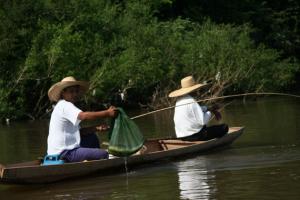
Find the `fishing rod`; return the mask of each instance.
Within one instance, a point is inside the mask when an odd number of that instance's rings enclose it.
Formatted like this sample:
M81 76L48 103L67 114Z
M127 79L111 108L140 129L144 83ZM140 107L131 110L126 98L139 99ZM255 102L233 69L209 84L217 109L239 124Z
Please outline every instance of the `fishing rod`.
M300 98L300 95L297 95L285 93L280 93L267 92L263 93L246 93L240 94L228 95L217 97L212 97L204 99L198 100L196 101L197 103L202 102L210 101L215 100L231 98L237 97L248 96L253 96L268 95L285 96L293 97L298 98ZM190 103L184 104L176 106L172 106L168 107L153 111L139 115L133 117L130 119L135 119L143 117L147 115L148 115L159 112L171 109L177 107L186 105L191 104L196 102L192 102Z

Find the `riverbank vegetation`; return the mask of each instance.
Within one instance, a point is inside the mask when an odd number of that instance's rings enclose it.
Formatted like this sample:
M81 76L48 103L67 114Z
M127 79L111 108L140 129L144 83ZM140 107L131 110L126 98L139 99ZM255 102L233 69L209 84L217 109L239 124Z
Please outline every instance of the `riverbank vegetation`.
M117 104L116 99L120 93L126 94L123 102L127 105L136 105L154 108L160 108L172 103L167 96L170 91L180 87L180 79L192 73L199 82L208 81L211 87L207 95L217 95L259 91L273 91L296 90L296 85L300 82L299 53L300 36L299 31L299 1L233 1L229 2L219 1L144 0L134 1L67 0L51 1L16 0L14 1L3 1L0 6L0 112L1 118L20 118L29 117L33 119L45 117L51 106L46 93L51 85L67 76L74 76L77 80L90 80L91 86L85 101L89 105L110 103Z

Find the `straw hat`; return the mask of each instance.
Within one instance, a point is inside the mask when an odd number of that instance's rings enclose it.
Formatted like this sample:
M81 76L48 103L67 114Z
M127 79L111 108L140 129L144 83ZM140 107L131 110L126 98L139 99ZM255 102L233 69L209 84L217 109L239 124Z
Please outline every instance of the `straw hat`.
M181 88L170 93L169 96L170 97L177 97L185 95L194 91L202 87L208 85L206 84L196 84L195 80L194 80L193 76L187 76L181 80Z
M80 92L79 90L80 95L82 95L87 91L89 87L89 83L85 81L77 81L74 77L70 76L68 77L66 77L59 82L51 86L51 87L48 91L48 96L51 102L52 101L57 102L61 97L61 93L63 90L64 89L71 86L79 86L80 88Z

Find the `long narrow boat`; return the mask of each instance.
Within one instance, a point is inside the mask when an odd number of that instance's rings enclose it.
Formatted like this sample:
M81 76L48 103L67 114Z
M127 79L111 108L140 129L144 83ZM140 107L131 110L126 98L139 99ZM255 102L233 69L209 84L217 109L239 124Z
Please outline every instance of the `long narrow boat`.
M0 183L22 184L29 183L47 183L54 182L70 178L82 176L93 173L102 174L106 174L109 172L116 172L124 169L124 158L116 157L111 159L87 161L85 162L68 163L56 165L41 165L41 160L15 164L3 165L0 164ZM182 157L182 155L188 155L196 153L201 153L223 146L230 144L242 134L244 127L231 127L226 135L220 138L207 141L199 141L191 142L174 139L155 139L147 140L144 145L146 150L142 153L138 153L131 156L126 159L128 166L135 166L139 164L165 159Z

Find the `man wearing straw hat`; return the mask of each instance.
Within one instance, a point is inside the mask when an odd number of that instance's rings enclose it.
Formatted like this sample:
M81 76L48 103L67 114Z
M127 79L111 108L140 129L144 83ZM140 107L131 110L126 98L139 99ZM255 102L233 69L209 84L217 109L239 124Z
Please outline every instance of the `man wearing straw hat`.
M86 160L91 160L104 159L108 158L108 152L99 148L85 148L80 146L81 136L98 131L102 131L108 129L108 126L103 125L83 128L80 127L79 122L86 120L93 120L101 118L109 117L111 118L116 116L117 112L113 106L108 109L103 111L89 112L83 112L73 104L88 90L89 84L84 81L78 81L73 77L67 77L55 84L49 89L48 94L50 101L57 102L51 115L48 139L48 147L47 151L48 155L60 155L60 158L68 162L78 162Z
M205 140L221 137L228 132L228 126L225 124L216 125L208 127L207 125L213 113L218 121L221 119L221 115L215 106L215 108L208 108L205 106L200 106L197 102L193 96L194 96L195 91L207 85L205 84L197 84L192 76L188 76L181 80L181 88L170 93L168 97L177 97L174 116L175 129L177 138L188 141Z

